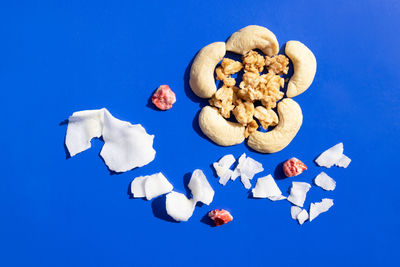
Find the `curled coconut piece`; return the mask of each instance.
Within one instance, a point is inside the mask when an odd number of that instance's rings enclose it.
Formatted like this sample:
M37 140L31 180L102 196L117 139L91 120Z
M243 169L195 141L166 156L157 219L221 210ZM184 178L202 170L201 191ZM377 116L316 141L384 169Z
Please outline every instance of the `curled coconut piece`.
M332 167L335 163L339 162L342 159L344 147L343 149L343 143L339 143L325 151L318 156L315 160L315 161L319 167L320 166L328 168Z
M189 183L188 186L191 191L193 197L193 201L197 202L201 202L207 205L209 205L212 201L215 193L213 189L209 183L206 177L202 171L198 169L196 169L193 173Z
M307 183L303 182L292 182L292 185L289 197L287 199L288 201L297 206L302 207L306 198L306 195L309 190L311 187L311 185Z
M244 142L245 136L244 138L245 127L238 123L228 121L219 113L217 109L210 106L205 106L201 111L199 115L199 125L203 133L214 142L219 145L224 146L230 146L238 144Z
M276 55L279 51L279 45L276 37L271 31L264 27L256 25L251 25L241 29L233 34L231 36L226 43L226 50L243 55L250 51L250 50L259 49L265 54L269 56Z
M65 142L71 157L91 147L90 140L93 138L102 136L104 141L104 145L100 153L100 155L110 170L117 172L124 172L134 168L143 166L154 160L156 151L153 148L154 135L149 135L143 127L139 124L132 125L130 122L120 120L112 116L106 108L101 109L75 112L69 119Z
M256 185L252 190L253 197L258 198L268 198L273 201L285 199L287 198L283 196L281 191L277 185L274 179L271 175L267 175L269 176L258 178Z
M173 186L161 172L152 175L136 177L131 184L131 191L134 197L137 198L142 197L146 197L147 200L151 200L151 199L167 193L172 192Z
M235 161L235 157L231 154L229 154L224 156L217 162L213 162L213 166L219 178L219 183L225 186L228 181L233 173L233 171L229 169Z
M293 64L294 72L293 76L290 79L288 84L286 93L287 97L294 97L302 93L309 88L313 81L316 71L317 66L316 59L313 53L302 43L298 41L290 41L286 43L285 54L289 57Z
M279 124L272 130L267 132L263 132L257 131L249 135L248 143L247 143L250 147L259 152L264 153L273 153L281 150L287 146L292 140L296 135L300 128L302 124L303 117L301 109L299 105L293 100L289 98L286 98L281 101L278 104Z
M333 179L324 172L319 173L314 180L314 183L318 186L327 191L332 191L335 189L336 185L336 183L334 179Z
M225 44L224 42L215 42L206 46L199 51L193 62L190 72L190 78L189 83L192 90L195 94L201 98L211 98L216 91L217 90L216 85L214 78L214 71L217 65L222 59L226 53Z

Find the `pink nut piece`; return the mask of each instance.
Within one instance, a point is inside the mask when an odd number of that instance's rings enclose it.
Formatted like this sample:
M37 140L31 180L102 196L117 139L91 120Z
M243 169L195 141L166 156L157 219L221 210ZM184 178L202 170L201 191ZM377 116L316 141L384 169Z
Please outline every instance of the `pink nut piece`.
M161 110L169 110L176 101L176 97L175 94L170 88L168 85L161 85L152 96L152 103L156 106Z
M219 226L227 223L233 220L233 216L227 211L223 209L217 210L219 209L216 209L209 212L208 215L215 223L216 226Z
M303 170L307 170L307 166L302 162L296 158L292 158L288 160L283 164L283 170L286 176L289 177L297 176L303 172Z

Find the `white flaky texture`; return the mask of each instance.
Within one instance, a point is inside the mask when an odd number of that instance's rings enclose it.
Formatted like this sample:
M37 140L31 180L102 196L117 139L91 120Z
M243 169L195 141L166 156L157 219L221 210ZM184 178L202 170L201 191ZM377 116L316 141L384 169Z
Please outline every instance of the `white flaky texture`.
M274 179L271 175L267 175L269 176L258 178L256 185L252 190L253 197L258 198L268 198L273 201L285 199L286 197L282 196L282 192L281 191L277 185Z
M340 161L343 155L343 143L339 143L325 151L318 156L315 161L319 166L330 168L331 167L336 163Z
M303 209L297 216L298 223L301 225L309 218L309 215L305 209Z
M256 174L263 171L264 169L261 163L249 157L246 157L240 167L240 173L241 181L244 186L246 189L250 189L251 185L250 180L252 180L255 174Z
M109 169L116 172L124 172L134 168L143 166L154 160L156 151L153 148L154 135L149 135L143 127L139 124L132 125L131 123L117 119L110 114L107 109L91 110L75 112L69 119L65 142L71 157L91 147L90 139L102 136L104 141L104 145L100 153L100 155L104 160Z
M281 150L287 146L293 139L296 135L302 125L303 117L301 109L297 102L289 98L286 98L278 103L279 124L272 130L267 132L256 131L250 134L247 144L252 148L257 151L263 153L273 153Z
M185 195L173 191L167 195L166 200L166 208L167 214L177 221L187 221L192 215L197 202L201 202L208 205L212 202L214 195L214 191L202 171L197 168L193 173L188 185L192 195L192 199L188 199Z
M245 130L245 127L238 123L228 121L220 114L216 108L209 106L204 106L199 115L199 125L203 133L210 139L217 144L223 146L230 146L242 143L245 138L244 134Z
M316 72L317 64L316 59L312 51L308 48L302 43L298 41L289 41L286 45L285 50L285 54L289 57L293 64L294 71L293 75L290 79L288 84L286 93L287 97L294 97L302 93L309 88L313 81Z
M240 176L240 169L244 162L246 158L246 154L244 153L239 157L238 162L238 163L231 176L231 180L233 181L237 180L235 179Z
M310 216L310 222L313 220L320 214L327 211L334 205L333 200L334 199L324 198L321 202L313 203L310 204L310 210L309 208Z
M271 31L264 27L255 25L251 25L241 29L233 34L231 36L226 43L226 50L243 55L252 50L259 49L265 54L269 56L276 55L279 51L279 44L275 35Z
M135 198L146 197L147 200L151 200L151 199L167 193L172 192L173 186L161 172L152 175L136 177L131 184L131 193Z
M224 156L217 162L213 162L213 166L219 178L219 183L225 186L229 179L230 179L233 172L230 168L235 161L235 157L231 154L229 154Z
M303 209L297 206L292 206L291 209L291 215L292 219L296 220L298 215L302 210Z
M334 179L329 176L324 172L319 173L314 180L314 183L318 186L327 191L332 191L335 189L336 185L336 183Z
M189 83L192 90L195 94L201 98L211 98L217 89L214 77L214 71L217 65L222 59L225 55L226 51L224 42L215 42L206 46L200 50L195 58L191 67L190 74L190 78Z
M207 205L209 205L212 201L215 193L213 189L209 183L206 177L202 171L198 169L196 169L193 173L189 183L188 186L191 191L193 197L193 201L197 202L201 202Z
M184 194L173 191L166 195L166 208L167 214L177 221L186 221L192 216L195 206L196 202L191 199L188 199Z
M289 197L287 199L288 201L297 206L302 207L305 201L307 193L311 187L311 185L307 183L303 182L292 182L292 185Z
M343 154L341 157L334 165L338 167L347 168L351 162L351 159L345 155Z

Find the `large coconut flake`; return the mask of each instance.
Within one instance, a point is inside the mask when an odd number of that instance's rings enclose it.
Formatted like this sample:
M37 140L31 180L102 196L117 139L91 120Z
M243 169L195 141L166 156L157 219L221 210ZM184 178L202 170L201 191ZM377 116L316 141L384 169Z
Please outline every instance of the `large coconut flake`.
M167 193L171 192L173 188L172 184L168 181L166 177L160 172L155 174L148 176L145 182L144 187L147 200L151 200L151 199Z
M306 195L309 190L311 187L311 185L307 183L303 182L292 182L292 185L289 197L287 199L288 201L297 206L302 207L306 198Z
M331 167L340 160L343 154L343 143L338 143L338 144L330 148L322 153L315 161L319 166L330 168Z
M309 215L305 209L304 209L297 215L297 219L300 225L302 225L309 217Z
M184 194L173 191L166 195L166 208L167 214L177 221L186 221L192 216L195 206L195 202L192 200L187 198Z
M342 157L333 165L340 167L347 168L349 165L351 161L351 159L345 155L343 153Z
M91 147L90 141L92 138L102 136L105 143L100 153L109 169L116 172L122 172L146 165L154 159L156 151L153 148L153 143L154 135L149 135L140 124L131 125L133 124L115 118L105 108L97 110L91 110L76 112L70 117L67 130L65 142L71 157Z
M261 163L260 163L253 159L249 157L247 157L244 161L242 165L240 167L240 171L241 181L246 189L249 189L251 186L250 180L253 179L254 175L264 170Z
M209 183L206 177L202 171L198 169L196 169L193 173L189 183L188 186L191 191L193 198L193 200L195 203L199 201L207 205L209 205L212 201L215 193L213 189Z
M310 222L313 220L320 214L327 211L334 205L333 200L334 199L324 198L321 202L313 203L310 204Z
M268 175L268 176L260 178L257 179L257 181L256 185L252 190L253 197L258 198L268 198L273 201L285 199L286 197L282 196L282 192L281 191L277 185L274 179L271 175Z
M314 180L314 183L318 186L327 191L332 191L335 189L336 185L336 184L335 180L328 176L325 172L320 172L322 173L318 174Z
M131 192L134 198L137 198L146 197L145 188L145 183L146 179L150 176L139 176L141 177L136 177L131 183Z
M233 172L230 168L235 161L235 159L233 155L232 154L228 154L221 158L218 162L214 162L213 165L214 169L215 169L217 174L220 179L219 178L219 183L225 186L228 180L230 179Z

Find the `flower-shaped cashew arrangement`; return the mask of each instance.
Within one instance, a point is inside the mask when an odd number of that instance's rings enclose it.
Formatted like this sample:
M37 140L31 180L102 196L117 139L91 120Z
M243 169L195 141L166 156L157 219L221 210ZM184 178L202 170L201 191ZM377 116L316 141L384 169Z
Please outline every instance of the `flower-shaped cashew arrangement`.
M285 54L289 57L293 64L294 72L287 85L286 98L283 98L277 105L277 109L279 121L275 128L267 132L255 131L249 134L248 145L253 149L262 153L273 153L281 150L287 146L292 140L300 129L303 117L301 107L292 98L302 93L309 88L314 78L317 66L315 56L305 45L298 41L290 41L286 43ZM271 31L264 27L252 25L241 29L230 37L226 43L222 42L211 43L200 50L195 59L192 65L190 73L190 86L194 93L201 98L211 98L217 90L216 83L214 77L214 72L217 65L223 58L228 51L243 55L254 49L259 49L266 55L270 57L278 54L279 50L279 45L276 37ZM205 106L201 111L199 115L199 125L204 134L214 142L222 146L229 146L241 143L245 140L245 128L242 124L229 121L224 118L215 107Z

